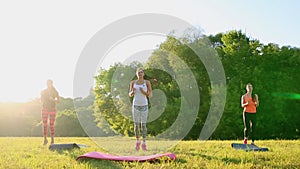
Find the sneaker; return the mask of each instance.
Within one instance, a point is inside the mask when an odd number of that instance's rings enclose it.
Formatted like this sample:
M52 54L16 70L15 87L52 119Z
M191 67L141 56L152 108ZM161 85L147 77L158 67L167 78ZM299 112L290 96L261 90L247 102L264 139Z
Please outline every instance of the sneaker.
M244 138L244 144L247 144L247 138Z
M142 145L142 148L145 152L147 150L146 145L144 142Z
M140 142L136 142L136 150L139 150L140 149L140 145L141 143Z
M48 140L45 139L43 145L47 145L48 141Z

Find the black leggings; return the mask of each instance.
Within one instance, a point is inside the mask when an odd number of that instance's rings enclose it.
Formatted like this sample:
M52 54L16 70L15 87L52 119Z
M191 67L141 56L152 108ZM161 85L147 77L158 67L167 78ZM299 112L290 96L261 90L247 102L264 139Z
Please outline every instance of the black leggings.
M251 113L243 112L243 116L244 128L244 137L247 137L248 139L249 133L249 129L250 131L252 140L254 143L255 138L255 134L256 122L256 113Z

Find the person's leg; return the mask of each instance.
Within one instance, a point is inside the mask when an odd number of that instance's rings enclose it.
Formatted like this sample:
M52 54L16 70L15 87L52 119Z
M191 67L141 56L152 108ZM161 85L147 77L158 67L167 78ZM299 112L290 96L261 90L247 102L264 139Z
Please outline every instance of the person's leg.
M145 144L146 140L147 130L146 123L142 123L142 133L143 141Z
M51 140L51 144L54 144L54 138L55 132L54 125L56 116L56 112L55 111L51 111L50 114L50 130Z
M252 144L254 144L254 140L256 139L256 113L252 113L254 114L251 114L251 132Z
M249 113L243 112L243 116L244 128L244 144L247 144L248 136L248 132L250 127L249 116L248 118Z
M147 129L146 125L148 116L148 104L147 106L143 106L142 109L141 115L142 127L142 132L143 142L142 146L143 150L146 150L146 143Z
M140 113L139 111L138 106L133 106L132 110L134 125L134 129L136 140L136 150L139 150L140 146Z
M42 115L40 116L42 116L43 128L44 145L46 145L48 142L47 138L48 124L48 116L49 112L43 109L42 111Z
M135 135L137 140L139 140L140 136L140 126L139 128L140 124L140 113L138 107L139 106L133 106L132 114L133 113L134 129Z

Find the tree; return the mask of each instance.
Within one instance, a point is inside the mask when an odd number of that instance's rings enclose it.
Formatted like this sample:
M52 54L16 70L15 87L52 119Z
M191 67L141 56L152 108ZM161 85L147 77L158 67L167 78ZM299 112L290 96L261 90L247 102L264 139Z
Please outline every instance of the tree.
M58 112L56 119L55 126L56 133L54 134L57 136L71 137L82 136L86 136L86 135L81 126L79 122L75 111L73 110L63 110L65 111Z

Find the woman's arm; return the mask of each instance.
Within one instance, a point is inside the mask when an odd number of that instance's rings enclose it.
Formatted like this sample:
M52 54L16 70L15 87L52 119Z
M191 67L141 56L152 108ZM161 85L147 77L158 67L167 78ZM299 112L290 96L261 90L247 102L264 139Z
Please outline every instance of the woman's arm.
M147 86L147 95L148 97L152 97L152 89L151 82L147 80L146 82Z
M55 101L56 103L60 103L59 93L56 91Z
M244 103L244 94L241 98L241 107L244 107L248 105L250 103L248 102Z
M255 94L255 104L257 108L259 105L259 101L258 96L259 95Z
M132 97L133 97L134 93L134 90L133 85L134 81L131 81L130 83L129 96Z

